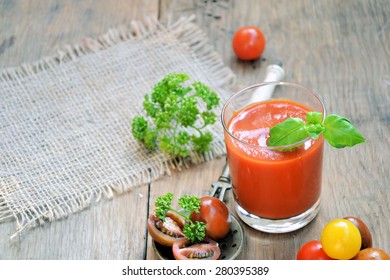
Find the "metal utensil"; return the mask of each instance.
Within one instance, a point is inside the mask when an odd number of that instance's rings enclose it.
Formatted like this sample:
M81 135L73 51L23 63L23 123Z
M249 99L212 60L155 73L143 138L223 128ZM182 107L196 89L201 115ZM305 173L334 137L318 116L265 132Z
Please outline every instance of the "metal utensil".
M212 190L210 194L210 196L217 197L222 201L224 201L224 198L226 190L228 190L232 188L231 182L230 179L230 173L228 164L226 163L223 170L221 175L218 180L212 183Z
M283 62L280 60L274 60L267 68L266 76L263 82L277 82L283 80L285 76L285 73L283 67ZM267 100L271 98L273 94L275 87L275 85L269 85L267 86L258 88L253 94L250 100L250 103L259 102Z
M230 230L226 237L218 241L219 246L221 250L221 255L219 259L224 260L231 260L236 258L239 254L243 246L244 237L244 233L242 228L240 224L236 218L230 214L231 222ZM229 168L227 162L226 162L225 166L220 177L219 177L218 181L212 183L212 190L210 196L218 197L222 202L225 195L226 190L233 188L230 183ZM157 255L161 259L168 260L172 260L174 259L172 251L172 248L161 245L153 241L152 245Z
M229 260L235 259L239 254L241 252L244 240L244 234L243 229L237 219L230 213L231 223L230 231L226 237L218 242L221 250L221 254L220 259L224 259ZM224 201L226 191L232 188L230 177L230 172L227 160L223 169L222 173L217 181L212 183L212 190L209 196L218 197L222 201Z

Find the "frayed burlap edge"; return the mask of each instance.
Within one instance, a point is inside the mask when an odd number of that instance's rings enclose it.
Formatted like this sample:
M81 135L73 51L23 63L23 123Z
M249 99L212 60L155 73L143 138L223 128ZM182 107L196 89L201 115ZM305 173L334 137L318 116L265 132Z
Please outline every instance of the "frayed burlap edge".
M23 78L77 59L82 56L98 52L125 41L149 36L158 31L169 31L183 45L189 48L202 63L209 69L212 80L220 82L214 85L231 91L235 83L235 77L232 71L225 66L220 56L209 43L206 35L194 22L195 16L181 18L173 24L166 27L153 18L146 18L142 21L133 21L127 26L123 26L111 29L105 34L95 39L85 38L78 44L66 47L50 57L46 57L34 63L6 69L0 71L0 81L5 82ZM151 167L137 175L110 184L98 190L93 196L84 194L83 196L71 201L64 201L63 205L52 209L48 206L40 206L26 209L26 213L15 213L10 209L4 197L0 195L0 222L12 219L16 221L16 232L9 238L12 239L19 235L25 229L63 218L91 206L92 202L99 202L103 196L108 199L114 198L114 193L121 194L130 190L133 186L151 183L166 174L170 175L172 170L180 170L188 167L192 164L197 164L217 158L225 155L225 145L222 140L214 141L211 150L203 155L194 153L187 158L171 158L157 167Z

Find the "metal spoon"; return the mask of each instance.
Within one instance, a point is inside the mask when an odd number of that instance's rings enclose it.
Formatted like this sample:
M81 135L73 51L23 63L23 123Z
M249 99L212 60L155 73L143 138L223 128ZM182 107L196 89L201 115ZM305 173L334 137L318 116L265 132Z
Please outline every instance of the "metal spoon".
M285 73L283 67L283 62L280 60L276 60L267 67L266 76L265 80L262 82L276 82L280 81L284 79ZM252 96L249 103L259 102L262 101L270 99L272 97L275 87L276 86L271 84L265 87L260 87L256 90L255 91Z
M231 219L231 223L230 230L226 237L218 241L219 246L221 250L221 255L219 259L224 260L231 260L236 258L242 250L244 238L244 233L242 228L240 224L236 218L232 215L230 215ZM229 169L227 161L221 175L218 180L212 183L212 190L210 196L218 197L222 202L225 195L225 191L232 188L230 181ZM172 251L172 248L161 245L153 241L152 245L157 255L161 259L168 260L172 260L174 259Z
M218 242L221 250L221 254L220 259L231 260L235 259L240 253L242 249L244 238L244 234L243 229L237 219L230 213L231 223L230 231L226 237ZM212 183L212 190L210 195L214 197L218 197L222 201L224 201L225 191L232 188L230 177L230 173L229 168L227 160L226 162L221 175L218 180Z
M230 173L228 163L227 165L227 161L222 172L218 180L212 183L212 190L210 194L210 196L217 197L222 201L224 200L224 196L226 191L232 188L230 177Z

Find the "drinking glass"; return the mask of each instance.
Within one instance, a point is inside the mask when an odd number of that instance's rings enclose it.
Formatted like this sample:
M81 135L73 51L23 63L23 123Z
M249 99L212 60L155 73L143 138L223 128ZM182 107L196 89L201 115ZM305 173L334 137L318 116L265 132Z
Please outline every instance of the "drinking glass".
M321 135L318 139L307 138L299 142L284 146L267 146L270 124L276 120L282 121L288 117L299 117L304 119L307 111L314 111L322 113L324 120L326 113L325 107L319 96L311 90L301 85L284 82L268 82L248 87L232 95L223 106L221 118L224 129L224 138L226 146L228 162L235 201L235 209L240 219L250 226L261 231L273 233L291 232L308 224L319 212L322 177L324 139ZM291 108L280 105L287 103L304 109L305 113L296 111ZM261 104L273 104L272 108L258 109ZM250 114L251 119L247 119Z

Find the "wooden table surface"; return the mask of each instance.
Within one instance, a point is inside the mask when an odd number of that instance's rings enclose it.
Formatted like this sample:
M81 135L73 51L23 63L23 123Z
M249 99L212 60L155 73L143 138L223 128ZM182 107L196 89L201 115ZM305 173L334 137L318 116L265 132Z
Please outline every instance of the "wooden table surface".
M328 112L348 116L366 138L366 144L340 150L326 146L323 177L322 206L316 219L303 229L287 234L270 234L259 232L244 225L245 238L244 249L238 259L294 259L297 251L302 244L310 240L319 238L323 226L330 220L348 215L360 217L372 231L373 245L390 253L390 181L389 177L390 151L390 2L386 0L336 0L320 1L298 0L265 1L221 0L208 1L166 0L128 1L116 0L44 1L0 0L0 68L15 67L23 63L29 63L53 54L66 45L76 43L86 36L95 37L114 27L127 24L133 19L142 19L146 16L150 16L164 23L174 22L182 16L196 15L196 22L210 38L210 42L221 55L225 64L233 70L237 77L237 84L243 87L260 81L264 78L266 66L274 59L281 59L284 63L287 81L299 83L315 90L324 99ZM147 216L153 209L153 202L156 197L169 191L178 196L191 189L197 195L207 194L213 181L217 179L224 165L225 159L221 158L177 172L149 185L142 185L123 195L97 204L86 210L63 219L31 230L14 239L8 239L15 232L15 224L11 222L0 223L0 259L156 259L146 227ZM267 47L262 59L251 62L240 62L232 53L231 42L234 31L244 25L256 25L262 29L267 39ZM230 192L228 206L233 209L232 196Z

